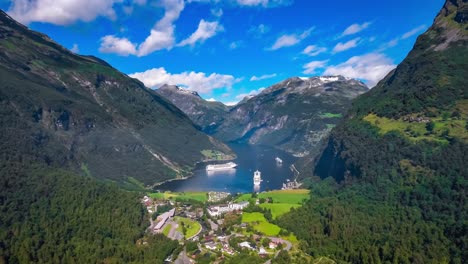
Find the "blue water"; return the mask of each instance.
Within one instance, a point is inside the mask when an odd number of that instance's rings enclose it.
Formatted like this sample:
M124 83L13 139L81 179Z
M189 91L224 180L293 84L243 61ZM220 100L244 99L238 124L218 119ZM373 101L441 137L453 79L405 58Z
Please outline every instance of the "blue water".
M293 179L293 174L289 166L295 162L296 158L283 151L263 146L253 146L242 144L233 144L229 146L236 153L238 158L234 162L238 165L236 169L220 171L206 171L204 165L198 167L194 172L193 176L185 180L179 180L166 183L157 187L158 190L167 190L180 192L187 191L221 191L233 193L244 193L256 191L266 191L270 190L281 189L283 183L288 179ZM258 190L254 189L253 180L253 175L255 170L261 171L263 180ZM277 156L283 160L283 164L278 164L275 160Z

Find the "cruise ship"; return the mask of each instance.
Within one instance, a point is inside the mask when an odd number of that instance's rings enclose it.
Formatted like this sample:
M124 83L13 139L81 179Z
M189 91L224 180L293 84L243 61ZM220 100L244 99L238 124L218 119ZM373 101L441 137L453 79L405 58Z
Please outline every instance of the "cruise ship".
M283 162L282 159L281 159L278 157L275 158L275 159L277 163L282 163Z
M254 181L254 186L259 186L262 180L261 177L261 172L257 170L254 172L253 183Z
M237 165L237 164L233 162L229 162L224 164L219 164L207 165L206 168L207 172L208 171L227 170L235 168Z

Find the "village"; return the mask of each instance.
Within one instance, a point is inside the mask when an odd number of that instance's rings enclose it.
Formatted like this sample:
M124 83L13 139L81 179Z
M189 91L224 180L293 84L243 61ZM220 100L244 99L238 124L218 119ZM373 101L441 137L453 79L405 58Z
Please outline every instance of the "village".
M308 190L279 190L271 192L233 195L225 192L212 192L191 194L181 193L153 193L143 197L141 201L145 206L150 216L150 225L147 231L156 234L161 234L178 241L183 248L181 252L166 259L166 263L222 263L223 260L243 255L257 258L262 261L257 263L268 263L283 251L291 254L293 250L297 257L304 257L298 248L296 237L273 223L275 218L300 205L308 196Z

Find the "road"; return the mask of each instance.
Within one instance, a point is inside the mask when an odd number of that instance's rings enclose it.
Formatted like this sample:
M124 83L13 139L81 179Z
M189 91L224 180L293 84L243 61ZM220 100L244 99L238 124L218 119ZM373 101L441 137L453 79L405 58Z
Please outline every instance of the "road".
M189 258L186 253L186 252L185 248L179 255L177 259L173 262L176 264L191 264L195 262Z

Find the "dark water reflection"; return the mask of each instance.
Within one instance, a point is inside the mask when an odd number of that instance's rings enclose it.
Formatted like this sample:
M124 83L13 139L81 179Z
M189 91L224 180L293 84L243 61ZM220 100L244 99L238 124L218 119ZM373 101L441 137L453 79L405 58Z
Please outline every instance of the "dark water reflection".
M243 192L241 193L254 191L253 178L253 174L256 169L261 171L263 180L258 191L281 189L283 183L288 179L292 179L293 175L289 167L296 159L296 158L282 151L267 147L261 146L253 146L242 144L232 144L231 147L238 157L234 162L238 164L237 168L223 171L206 171L204 165L194 171L194 176L186 180L174 181L166 183L157 187L160 190L166 190L182 192L183 191L222 191L234 193ZM283 164L279 164L275 161L275 157L279 157L283 160Z

